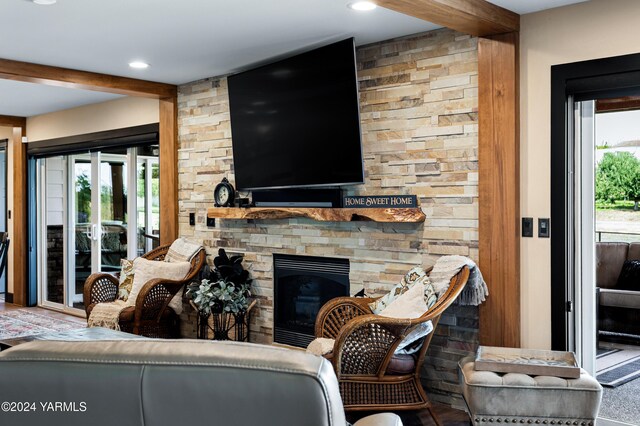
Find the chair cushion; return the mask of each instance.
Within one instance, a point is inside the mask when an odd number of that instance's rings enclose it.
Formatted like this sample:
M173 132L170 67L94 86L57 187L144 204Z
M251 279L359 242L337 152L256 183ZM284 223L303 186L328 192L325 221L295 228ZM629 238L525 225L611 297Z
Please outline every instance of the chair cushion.
M596 245L596 286L602 288L616 288L616 283L624 262L627 258L629 247L629 243L609 242L598 242Z
M630 243L629 247L627 260L640 260L640 242L632 242L634 243Z
M190 262L170 262L154 261L143 258L136 258L134 261L134 278L131 292L127 301L128 305L135 305L137 296L146 282L152 279L165 279L175 281L179 281L185 278L191 268ZM182 290L172 299L169 305L179 316L182 311Z
M394 354L391 359L385 373L392 375L401 375L412 374L415 372L416 364L416 359L414 355L406 354ZM332 361L333 357L333 351L322 356L327 360Z
M616 289L623 290L640 291L640 260L626 260L623 265L618 278L617 282Z
M393 287L390 292L369 304L369 306L373 314L378 314L389 305L397 298L406 292L417 283L428 279L426 272L420 267L414 267L401 279L400 283Z
M121 323L130 322L134 321L135 310L135 306L129 306L124 309L120 312L119 321ZM165 319L174 313L169 309L167 309L162 312L161 319Z

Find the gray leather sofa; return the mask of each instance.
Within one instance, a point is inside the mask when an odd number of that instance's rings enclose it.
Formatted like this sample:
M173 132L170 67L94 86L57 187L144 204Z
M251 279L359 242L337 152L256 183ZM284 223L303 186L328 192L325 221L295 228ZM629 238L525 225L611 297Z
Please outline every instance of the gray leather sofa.
M626 260L640 259L640 243L610 242L597 242L596 247L596 285L599 289L598 304L598 327L600 331L640 336L640 291L625 290L617 288L617 281L623 265Z
M0 405L0 426L52 425L77 426L171 426L204 424L208 425L341 426L347 425L336 378L330 363L323 359L303 352L256 344L183 340L142 340L138 341L101 341L85 342L37 341L20 345L0 353ZM402 426L401 420L394 414L384 413L365 418L357 422L356 426Z

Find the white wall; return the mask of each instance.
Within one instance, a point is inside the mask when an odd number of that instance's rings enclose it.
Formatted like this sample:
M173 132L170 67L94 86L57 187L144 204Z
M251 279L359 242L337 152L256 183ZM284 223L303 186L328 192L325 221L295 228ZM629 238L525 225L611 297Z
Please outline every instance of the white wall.
M111 101L70 109L27 118L27 135L30 142L115 129L153 123L157 123L159 119L159 102L155 99L126 97Z
M640 16L640 2L636 0L593 0L588 2L522 16L520 40L521 94L521 215L527 217L550 217L550 67L553 65L640 52L640 26L637 21ZM521 266L522 346L530 348L549 348L551 344L550 273L550 239L522 238L521 243ZM552 238L554 226L551 222Z

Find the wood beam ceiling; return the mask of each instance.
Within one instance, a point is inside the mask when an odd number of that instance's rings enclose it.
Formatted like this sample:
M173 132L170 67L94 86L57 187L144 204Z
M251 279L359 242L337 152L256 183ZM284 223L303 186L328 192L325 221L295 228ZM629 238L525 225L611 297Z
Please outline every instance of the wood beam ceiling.
M625 111L636 110L640 109L640 97L636 96L628 96L624 97L607 99L600 99L596 100L596 113Z
M177 96L177 87L173 85L89 72L4 59L0 59L0 78L11 80L77 89L90 90L132 96L158 98L170 98Z
M55 86L158 99L159 103L160 184L161 200L160 218L161 226L161 241L168 244L178 237L177 221L178 213L177 184L177 132L177 86L173 85L50 66L0 59L0 79L4 79ZM14 295L13 302L19 305L27 305L28 285L27 279L28 251L27 222L27 154L26 145L21 142L23 136L26 136L26 118L22 117L0 116L0 125L13 127L13 172L14 180L13 203L14 227L11 235L14 263Z
M520 15L484 0L375 0L379 6L389 9L458 31L480 37L519 31L520 21Z
M23 117L0 115L0 126L5 127L25 127L26 125L26 119L27 118Z

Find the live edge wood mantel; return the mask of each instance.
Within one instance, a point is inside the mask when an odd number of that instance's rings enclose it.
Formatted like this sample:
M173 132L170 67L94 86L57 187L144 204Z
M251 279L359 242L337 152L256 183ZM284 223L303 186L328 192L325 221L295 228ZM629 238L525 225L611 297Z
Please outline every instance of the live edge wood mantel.
M214 207L208 209L208 218L231 219L276 219L299 218L309 218L317 221L334 222L364 221L412 223L425 222L426 216L420 208L309 208L275 207L239 208L229 207Z

